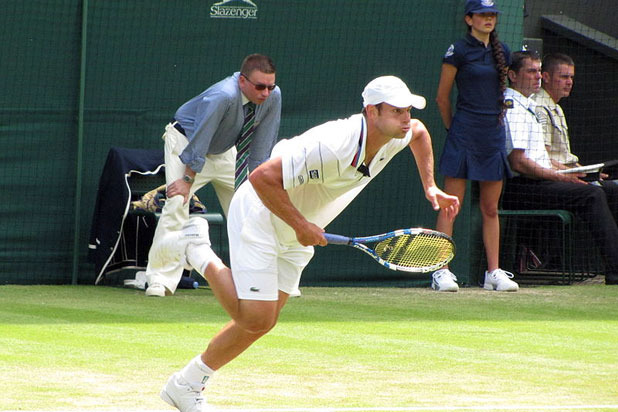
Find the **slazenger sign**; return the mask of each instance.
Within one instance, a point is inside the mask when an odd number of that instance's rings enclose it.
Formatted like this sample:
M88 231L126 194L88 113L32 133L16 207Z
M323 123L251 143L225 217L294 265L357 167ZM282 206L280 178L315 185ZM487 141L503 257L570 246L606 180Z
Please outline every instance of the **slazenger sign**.
M249 19L257 19L257 15L258 7L252 0L223 0L212 5L210 9L210 17L213 18Z

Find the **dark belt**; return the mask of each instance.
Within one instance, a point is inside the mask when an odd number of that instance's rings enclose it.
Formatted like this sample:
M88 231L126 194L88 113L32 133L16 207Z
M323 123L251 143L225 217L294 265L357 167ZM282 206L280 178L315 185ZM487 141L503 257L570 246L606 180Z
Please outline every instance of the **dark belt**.
M173 118L171 122L173 127L182 134L186 137L187 137L184 129L180 124L178 121Z

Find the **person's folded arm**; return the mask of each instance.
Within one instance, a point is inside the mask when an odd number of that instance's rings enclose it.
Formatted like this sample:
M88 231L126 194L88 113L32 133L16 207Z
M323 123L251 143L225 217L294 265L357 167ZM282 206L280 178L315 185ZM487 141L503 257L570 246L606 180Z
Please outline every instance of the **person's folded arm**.
M558 173L554 168L545 168L533 160L528 157L523 149L513 149L508 158L512 169L524 176L531 178L542 180L547 180L569 182L583 184L587 183L579 179L580 174L566 174Z

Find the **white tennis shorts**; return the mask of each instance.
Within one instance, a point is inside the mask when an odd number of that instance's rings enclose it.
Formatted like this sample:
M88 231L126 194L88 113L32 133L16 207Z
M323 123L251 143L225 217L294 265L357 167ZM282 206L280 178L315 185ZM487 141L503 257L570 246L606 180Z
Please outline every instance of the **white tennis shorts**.
M279 242L272 224L270 211L263 205L250 183L246 180L236 192L231 202L228 220L228 233L230 249L231 270L239 299L267 301L278 301L278 290L293 296L300 296L299 285L302 272L313 256L314 250L312 246L305 247L299 244L288 246L283 245Z

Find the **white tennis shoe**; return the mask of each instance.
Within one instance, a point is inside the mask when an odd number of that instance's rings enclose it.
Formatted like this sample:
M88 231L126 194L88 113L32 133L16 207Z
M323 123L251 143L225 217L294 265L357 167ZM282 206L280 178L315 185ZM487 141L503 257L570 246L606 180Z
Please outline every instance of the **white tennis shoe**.
M167 288L163 285L159 283L154 283L151 285L149 285L145 292L145 296L163 297L171 295L171 291L167 290Z
M514 277L513 273L509 272L503 270L498 268L490 272L485 271L484 289L489 290L503 291L507 291L511 292L518 291L519 287L517 283L510 279Z
M432 276L432 282L431 286L434 290L442 292L456 292L460 289L456 282L457 278L450 270L446 269L441 269L434 272Z
M201 412L212 411L202 394L205 385L201 383L188 383L178 371L170 377L160 393L160 397L167 403L182 412Z

